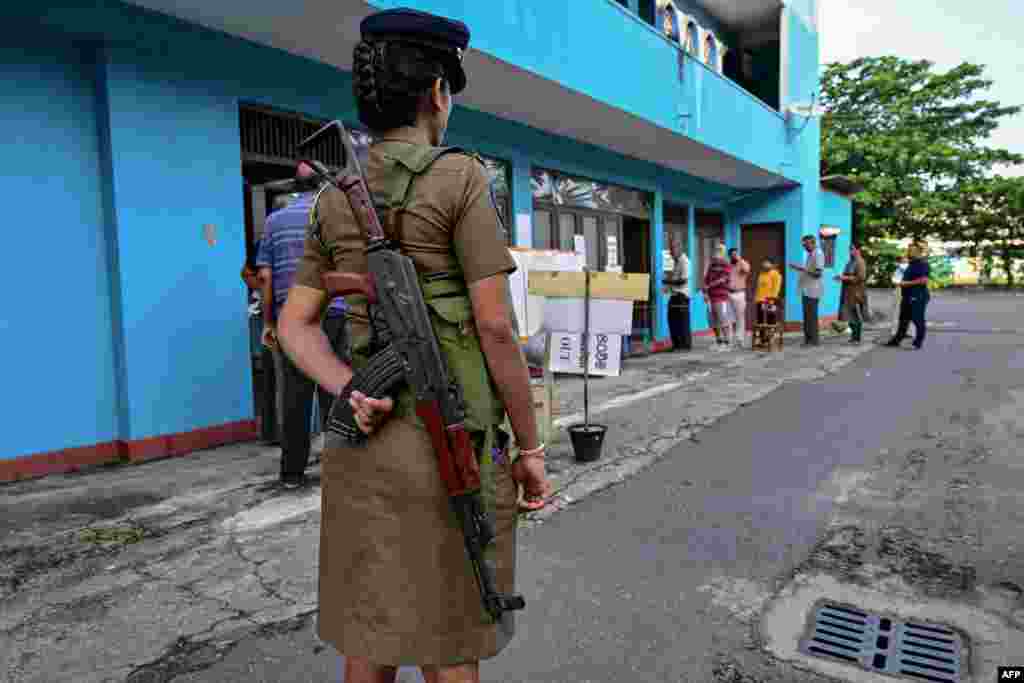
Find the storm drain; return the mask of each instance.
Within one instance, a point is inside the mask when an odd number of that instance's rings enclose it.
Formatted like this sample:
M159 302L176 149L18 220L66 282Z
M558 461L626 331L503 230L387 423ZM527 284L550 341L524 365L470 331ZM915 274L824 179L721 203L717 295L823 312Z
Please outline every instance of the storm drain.
M964 641L958 633L946 626L895 619L841 604L825 602L818 605L804 638L800 642L800 652L811 656L841 661L869 671L912 680L942 683L959 683L963 680L961 664L966 654Z

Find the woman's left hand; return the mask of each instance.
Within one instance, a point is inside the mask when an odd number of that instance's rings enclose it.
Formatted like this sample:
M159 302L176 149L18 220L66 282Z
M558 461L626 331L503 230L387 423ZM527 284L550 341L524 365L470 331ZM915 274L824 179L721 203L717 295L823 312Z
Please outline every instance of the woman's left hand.
M369 435L373 433L394 408L394 402L391 398L378 399L367 397L359 392L353 391L348 402L353 409L357 425L364 434Z

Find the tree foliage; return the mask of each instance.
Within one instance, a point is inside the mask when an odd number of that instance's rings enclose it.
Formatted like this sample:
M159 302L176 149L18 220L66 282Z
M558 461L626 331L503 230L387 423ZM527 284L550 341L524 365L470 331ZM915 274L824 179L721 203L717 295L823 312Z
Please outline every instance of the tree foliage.
M1011 286L1015 278L1014 260L1021 258L1021 245L1024 240L1024 179L996 177L972 181L966 184L957 209L945 217L943 234L972 245L974 253L988 263L997 258L1001 260Z
M963 194L972 184L983 183L997 165L1024 162L1024 157L985 145L988 137L1004 118L1020 112L1020 106L1006 106L980 96L993 83L983 77L983 66L965 63L943 73L935 72L930 61L910 61L889 56L859 59L845 64L827 64L822 79L822 175L847 174L866 187L857 197L861 242L880 237L921 238L937 234L936 220L962 209Z

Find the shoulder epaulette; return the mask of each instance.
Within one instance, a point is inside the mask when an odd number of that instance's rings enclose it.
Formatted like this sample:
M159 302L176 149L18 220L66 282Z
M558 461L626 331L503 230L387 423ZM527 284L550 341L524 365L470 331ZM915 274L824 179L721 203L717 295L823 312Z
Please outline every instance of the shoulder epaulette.
M318 220L317 213L318 204L321 197L324 192L331 185L325 182L316 193L311 204L308 217L308 227L310 234L318 240L325 247L322 237L321 230Z

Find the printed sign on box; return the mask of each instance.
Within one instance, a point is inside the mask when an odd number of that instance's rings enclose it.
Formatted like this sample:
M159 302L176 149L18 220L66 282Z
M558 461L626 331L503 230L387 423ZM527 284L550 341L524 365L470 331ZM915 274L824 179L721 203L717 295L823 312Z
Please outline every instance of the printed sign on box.
M622 335L590 334L590 374L598 376L619 376L621 368ZM582 360L582 335L555 332L551 334L550 371L568 374L584 374Z

